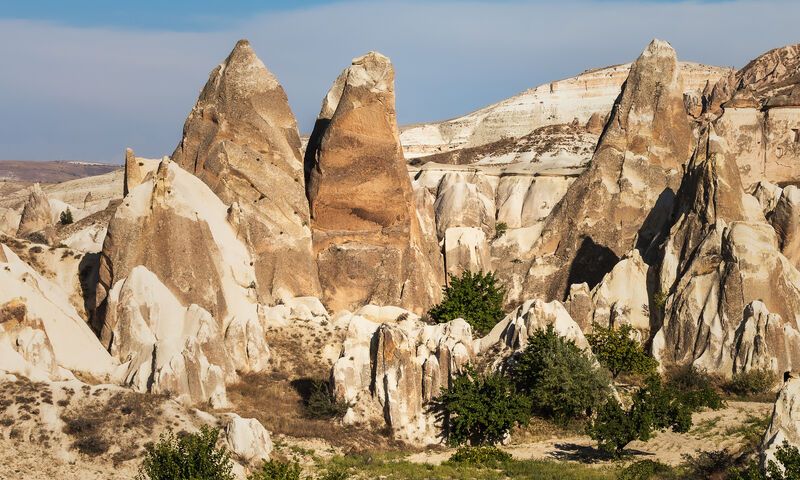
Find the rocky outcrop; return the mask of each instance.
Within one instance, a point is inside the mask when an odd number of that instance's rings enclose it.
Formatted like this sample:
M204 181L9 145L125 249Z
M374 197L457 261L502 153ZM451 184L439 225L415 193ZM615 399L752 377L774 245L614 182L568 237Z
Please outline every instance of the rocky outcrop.
M339 101L334 102L336 91L326 97L322 113L326 115L335 103L336 107L326 127L310 140L309 147L320 146L306 155L309 160L307 192L311 211L314 247L325 305L331 310L352 309L367 303L400 305L419 314L438 301L443 277L443 266L430 261L415 206L414 196L399 141L394 104L394 71L389 59L374 52L354 60L347 72Z
M487 235L494 231L495 219L494 190L484 175L478 172L473 173L468 176L457 172L445 174L439 183L435 203L437 233L440 239L444 238L446 230L453 227L466 227L482 229Z
M305 195L303 167L296 121L289 107L284 90L255 54L247 40L240 40L227 58L211 74L184 126L182 139L172 156L172 160L205 182L236 217L236 237L246 244L252 256L255 275L255 290L263 303L300 295L319 295L319 286L317 272L312 252L308 205Z
M408 158L428 155L457 149L484 145L510 137L522 137L539 128L546 126L571 123L575 120L583 126L595 114L602 118L610 112L632 67L630 63L603 68L589 70L577 76L545 84L528 90L512 97L463 116L441 122L410 125L402 127L401 139ZM731 69L685 62L681 62L676 65L681 86L678 94L701 92L707 83L713 85L721 78L730 73Z
M800 158L800 78L797 74L800 63L800 43L775 49L765 53L752 61L733 76L720 81L708 101L710 114L722 115L715 122L715 126L720 135L726 138L736 156L745 188L750 191L758 181L767 180L774 183L783 184L800 180L796 166Z
M255 468L260 467L261 461L269 461L269 456L273 448L273 444L269 433L257 419L251 418L242 418L237 415L233 415L230 419L225 427L225 440L234 456L240 460L245 464Z
M6 246L0 244L0 283L3 287L0 291L0 370L42 381L74 378L72 372L87 373L102 381L114 381L117 362L102 348L97 339L70 301L69 296L53 282L45 278L23 261Z
M459 227L453 227L446 230L444 238L444 251L446 274L459 276L465 271L476 272L480 271L487 272L493 272L490 249L485 232L479 228Z
M771 461L780 464L775 457L777 450L786 442L795 447L800 447L800 403L798 399L800 395L800 375L792 372L785 381L776 400L770 422L763 436L760 449L762 466L766 466Z
M48 198L42 190L40 185L36 182L24 206L16 235L22 237L26 236L32 233L45 231L45 236L49 237L52 233L46 230L52 229L53 223L53 214Z
M412 315L405 314L395 322L376 323L358 315L349 315L338 320L347 327L347 332L340 356L333 367L331 377L335 397L351 405L344 418L344 423L385 423L397 438L416 445L440 443L440 431L435 416L427 407L426 403L439 395L442 388L447 388L455 374L473 358L472 335L470 325L459 319L445 324L425 325Z
M139 389L172 393L180 398L224 404L224 385L235 378L234 370L259 371L266 367L269 353L264 339L262 313L255 290L258 275L247 245L237 235L240 218L236 203L227 208L208 186L165 157L156 172L130 191L111 219L101 255L94 324L104 346L122 362L128 362L125 381Z
M617 262L620 257L635 247L648 244L663 230L669 219L672 197L679 184L681 167L689 156L692 137L683 103L675 51L665 42L654 40L631 67L630 73L588 169L578 177L544 223L541 236L527 258L516 264L506 264L498 273L508 284L523 283L523 288L507 300L516 303L527 297L542 297L549 300L565 298L570 284L586 282L593 288Z
M785 256L793 263L796 268L800 268L800 189L793 185L784 188L770 216L770 221L778 236L781 252Z

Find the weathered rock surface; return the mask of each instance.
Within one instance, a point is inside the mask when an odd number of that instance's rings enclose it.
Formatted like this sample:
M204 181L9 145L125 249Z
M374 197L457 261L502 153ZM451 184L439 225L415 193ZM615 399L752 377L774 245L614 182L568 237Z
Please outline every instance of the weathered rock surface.
M494 190L484 175L477 172L468 177L458 172L445 174L438 185L436 200L434 205L436 216L437 233L440 239L444 238L446 230L453 227L466 227L482 229L486 234L490 234L494 231L495 217Z
M23 208L19 226L17 230L17 236L26 236L32 233L47 230L53 226L53 214L48 197L45 194L38 183L36 183ZM49 232L45 232L46 237L52 234Z
M440 431L436 424L435 415L427 410L425 403L438 396L441 389L448 387L455 374L473 358L472 335L470 326L461 319L434 326L424 324L411 315L405 315L396 322L376 323L358 315L349 315L338 320L347 326L347 332L340 357L333 366L331 377L334 395L352 406L344 417L345 423L362 423L373 422L384 423L391 428L395 437L416 445L422 445L440 442Z
M307 193L311 211L314 246L325 304L330 310L353 309L368 303L399 305L420 314L439 300L444 268L430 261L415 206L414 196L399 141L394 104L394 71L389 59L374 52L353 60L347 71L341 96L327 126L310 140L310 145L319 145L318 150L306 154L313 165L308 167ZM323 114L332 107L334 92L326 97Z
M401 139L408 158L433 154L459 148L483 145L500 140L504 137L521 137L543 126L572 123L575 119L583 126L595 113L603 117L609 113L631 68L631 63L597 69L589 70L577 76L539 86L497 103L463 116L441 122L417 124L402 127ZM717 80L729 74L731 69L684 62L679 62L676 67L681 84L679 94L702 91L707 83L715 84Z
M66 293L54 283L45 278L24 262L5 245L0 245L0 302L0 370L41 380L74 378L71 372L86 372L101 380L112 381L116 378L114 372L117 362L102 348L94 334L72 305Z
M493 271L492 266L490 249L485 232L479 228L461 227L453 227L446 230L444 240L445 265L447 274L460 276L463 271L479 272L477 271L489 272Z
M637 245L646 245L663 229L669 218L672 197L679 184L681 166L689 157L692 135L683 103L675 51L665 42L654 40L631 67L630 73L588 169L578 177L544 223L541 238L523 261L499 266L499 276L509 284L522 283L524 287L507 300L513 303L529 297L542 297L549 300L565 298L570 284L586 282L593 288L621 257Z
M800 393L800 376L793 372L785 382L777 397L770 422L763 436L760 449L761 453L761 462L764 467L771 460L780 465L774 455L785 441L796 448L800 447L800 404L798 400Z
M796 268L800 268L800 189L793 185L790 185L784 188L780 197L771 213L770 221L778 236L781 252L785 256L793 263Z
M94 324L104 345L123 362L129 362L125 381L139 389L167 391L186 399L224 404L224 385L235 378L234 370L257 371L266 368L269 352L264 339L262 314L255 292L257 274L247 246L237 235L236 204L226 207L208 186L165 157L155 173L130 191L110 222L101 257Z
M260 467L261 460L268 461L273 445L269 433L257 419L251 418L242 418L235 414L229 421L225 428L225 439L232 453L246 464L256 468Z
M246 40L240 40L227 58L211 74L184 126L183 137L172 156L172 160L205 182L226 206L231 207L237 217L236 235L248 248L253 258L257 292L264 303L295 296L319 295L319 284L312 248L308 206L305 194L303 168L296 121L291 111L283 88L258 58Z

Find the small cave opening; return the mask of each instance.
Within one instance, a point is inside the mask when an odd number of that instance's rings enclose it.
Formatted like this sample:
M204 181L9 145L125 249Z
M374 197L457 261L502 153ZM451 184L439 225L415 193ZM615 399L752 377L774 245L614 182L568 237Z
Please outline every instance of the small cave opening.
M800 128L795 128L797 129L792 129L793 135L793 141L796 143L800 143Z

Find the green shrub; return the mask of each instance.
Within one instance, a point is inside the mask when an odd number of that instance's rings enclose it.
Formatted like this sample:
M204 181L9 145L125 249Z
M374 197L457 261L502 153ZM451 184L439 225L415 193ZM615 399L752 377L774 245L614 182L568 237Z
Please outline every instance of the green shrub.
M507 232L508 228L508 227L507 223L503 222L497 222L495 226L495 234L494 238L496 239L500 238Z
M680 401L693 411L699 411L702 407L706 407L716 410L725 406L725 403L717 392L713 385L712 377L705 372L698 369L692 365L688 365L683 367L679 367L671 371L668 375L668 379L667 386L675 391Z
M347 480L352 477L349 472L346 468L341 466L333 465L328 468L319 478L319 480Z
M302 470L298 462L289 463L281 462L274 460L263 461L261 470L255 472L248 476L248 480L300 480L300 477Z
M145 457L141 464L137 478L142 480L234 480L232 469L233 465L228 452L224 447L216 448L220 429L203 426L198 433L175 436L171 430L166 435L162 434L158 443L146 445Z
M651 437L653 432L669 428L678 433L686 433L691 427L692 423L690 410L678 400L673 390L662 386L661 381L656 375L646 380L645 385L632 395L632 406L626 411L612 396L600 410L597 416L587 428L587 432L591 438L597 441L600 449L617 456L621 454L626 445L635 440L647 441Z
M666 305L666 301L668 297L668 293L661 291L659 291L653 294L653 304L661 311L663 311Z
M60 223L63 225L68 225L73 223L73 218L72 213L69 207L67 207L67 209L60 214Z
M517 394L507 378L498 373L490 373L485 376L478 375L471 366L467 366L464 371L456 376L450 388L444 390L434 403L434 407L444 415L447 443L454 446L468 443L473 446L494 444L500 441L511 432L515 424L526 424L529 420L530 403L525 397Z
M683 456L686 472L686 476L690 478L712 478L716 476L718 478L725 478L719 476L724 474L736 464L736 457L727 450L729 449L722 449L724 450L700 452L695 456L684 454Z
M40 232L34 232L27 235L27 239L32 242L36 243L45 244L45 245L50 244L45 236L45 235Z
M739 372L733 375L733 378L723 387L726 391L732 394L742 396L764 394L771 392L778 381L778 376L772 371L766 368L758 368Z
M493 446L467 446L458 448L456 452L445 462L454 465L465 465L492 468L497 468L498 464L511 460L511 455L504 451Z
M349 407L348 403L337 401L334 399L329 390L327 382L320 380L312 380L310 394L305 405L305 415L309 418L313 418L326 419L343 417Z
M752 461L746 469L740 472L730 468L728 478L731 480L795 480L800 479L800 451L795 447L789 444L784 440L783 444L779 447L775 454L778 464L773 460L769 460L766 471L761 470L756 462Z
M449 285L443 289L443 302L431 308L427 315L436 323L444 323L457 318L462 318L470 324L476 333L483 334L489 331L503 316L502 306L505 290L497 285L497 280L491 272L485 274L481 271L474 274L468 271L464 271L460 278L454 275L449 275Z
M623 325L616 330L612 327L606 328L596 323L592 325L593 333L586 336L598 361L612 373L614 379L621 373L626 373L647 376L654 374L659 363L647 354L639 343L631 337L633 330L630 325Z
M525 350L515 358L510 370L510 375L518 391L531 399L532 413L564 423L572 419L587 415L603 403L609 392L609 380L607 374L592 361L589 356L571 341L557 334L550 324L546 329L536 330L529 338L529 343Z
M667 479L674 478L677 476L674 468L660 462L651 460L641 460L633 463L624 468L618 475L618 480L644 480Z

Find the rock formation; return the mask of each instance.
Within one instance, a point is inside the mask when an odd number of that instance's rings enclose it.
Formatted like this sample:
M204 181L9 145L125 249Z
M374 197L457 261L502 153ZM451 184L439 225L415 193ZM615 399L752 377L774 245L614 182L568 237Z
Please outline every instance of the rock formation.
M499 272L500 278L511 284L524 282L524 288L509 301L518 302L527 297L542 296L547 299L565 299L570 284L586 282L592 287L633 247L647 245L664 227L669 218L672 197L679 184L681 167L689 156L692 137L683 103L675 51L665 42L654 40L634 63L589 167L569 188L566 194L544 223L542 235L529 255L527 263L507 264Z
M763 436L760 448L762 466L766 466L771 461L780 464L775 457L777 450L786 442L795 447L800 449L800 402L797 401L800 394L800 376L796 373L792 373L785 381L777 397L770 422Z
M426 403L439 395L440 389L448 387L455 374L473 358L472 333L470 326L460 318L445 324L427 325L407 313L394 321L377 323L358 315L349 315L338 320L348 328L340 357L333 366L331 377L335 397L351 405L344 418L345 423L385 422L392 430L395 437L416 445L423 445L440 442L440 431L434 414L428 411Z
M793 185L789 185L783 189L779 198L771 212L770 221L778 236L781 253L789 259L793 263L796 268L800 268L800 189Z
M334 111L326 128L311 139L309 146L319 145L319 149L306 155L313 164L308 169L307 193L311 211L314 246L325 305L331 310L352 309L367 303L400 305L419 314L438 301L443 277L441 258L431 259L422 234L411 185L399 141L394 105L394 72L389 59L374 52L354 60L347 72L341 95L333 110L335 91L326 96L321 115Z
M40 185L36 183L33 188L23 209L19 225L16 234L21 237L26 236L32 233L39 232L46 230L53 226L53 213L51 209L49 199L42 190ZM51 235L51 232L45 232L45 236Z
M255 288L263 302L303 295L319 295L319 283L312 250L308 205L305 195L303 167L296 121L289 107L284 90L255 54L246 40L240 40L226 59L211 74L184 126L183 137L172 156L173 161L205 182L237 216L236 236L248 246L253 258L256 281Z

